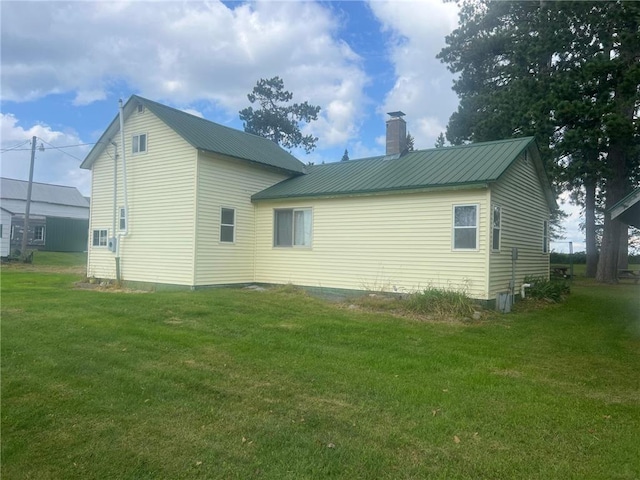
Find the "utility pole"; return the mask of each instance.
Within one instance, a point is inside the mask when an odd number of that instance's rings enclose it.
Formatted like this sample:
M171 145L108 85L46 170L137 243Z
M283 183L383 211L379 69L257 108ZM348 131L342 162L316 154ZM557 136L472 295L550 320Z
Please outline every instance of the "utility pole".
M28 187L27 194L27 199L25 212L23 234L22 238L21 251L21 256L23 261L27 261L27 254L26 250L27 248L28 232L30 208L32 190L33 176L34 165L36 146L37 136L32 136L31 156Z

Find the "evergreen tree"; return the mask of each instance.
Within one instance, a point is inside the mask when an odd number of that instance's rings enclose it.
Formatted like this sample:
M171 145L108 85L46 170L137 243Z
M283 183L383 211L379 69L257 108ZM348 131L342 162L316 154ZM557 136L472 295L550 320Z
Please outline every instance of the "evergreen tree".
M286 148L303 147L308 154L315 149L318 138L311 135L302 135L300 126L300 122L309 123L317 119L321 107L310 105L306 102L290 104L294 94L284 90L284 81L277 76L270 79L260 79L247 97L252 104L258 102L260 108L255 110L250 106L238 112L245 131L270 139Z
M408 132L406 138L406 147L405 147L407 152L411 152L414 151L414 146L415 140L413 136Z
M342 161L349 161L349 158L348 151L346 148L342 157L341 160Z
M453 87L460 97L460 108L451 116L446 137L454 144L529 135L535 136L548 170L556 186L577 189L585 188L587 244L591 273L595 256L595 200L597 191L604 193L608 209L629 190L638 170L638 125L635 117L640 93L639 34L640 4L633 2L532 2L469 0L462 4L459 28L446 38L448 46L438 55L452 71L460 74ZM605 215L602 250L596 276L602 281L615 281L621 235L627 232Z
M443 133L441 132L437 138L436 140L435 147L436 148L443 148L445 145L445 138Z

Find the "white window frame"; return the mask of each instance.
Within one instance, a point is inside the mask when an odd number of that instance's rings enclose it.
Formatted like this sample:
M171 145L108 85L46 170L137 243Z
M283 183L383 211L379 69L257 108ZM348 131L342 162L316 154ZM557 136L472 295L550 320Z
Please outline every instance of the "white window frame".
M502 216L502 207L499 205L493 205L492 211L491 226L491 245L492 251L497 252L501 251ZM495 218L496 209L499 213L498 220L498 224L496 227ZM497 248L495 247L496 231L497 229L497 240L498 244Z
M148 150L148 135L145 133L140 133L132 136L132 155L137 155L146 153ZM142 151L140 148L140 138L144 136L144 148Z
M452 251L479 251L479 211L480 209L479 204L455 204L452 208ZM475 226L456 226L456 208L462 208L465 207L475 207ZM470 248L471 247L456 247L456 231L460 229L471 229L475 229L475 246Z
M33 236L33 241L36 242L43 242L45 241L45 237L46 229L44 225L36 225L35 227L34 225Z
M220 220L219 239L220 243L233 244L236 240L236 227L237 219L236 210L234 207L230 207L222 206L220 209ZM223 210L229 210L233 212L233 223L229 224L230 223L223 223ZM223 231L223 227L231 227L232 235L232 241L224 240L222 235Z
M107 248L108 246L109 233L108 229L96 228L92 230L91 241L91 246L95 248ZM98 235L98 244L95 243L96 238L95 236L95 232L99 232ZM104 231L104 237L102 234ZM104 238L104 244L102 242Z
M119 217L118 222L119 230L122 231L126 231L127 229L127 215L126 208L124 207L120 207L119 210Z
M549 252L549 220L544 220L543 223L543 230L542 235L543 239L542 248L542 253L544 254L548 254Z
M313 209L310 207L297 207L293 208L278 208L274 209L273 218L273 248L296 248L309 249L312 247L313 239ZM278 229L277 220L277 213L291 212L292 217L291 230L291 244L277 244L277 233ZM296 243L296 212L309 212L309 223L308 244L300 243Z

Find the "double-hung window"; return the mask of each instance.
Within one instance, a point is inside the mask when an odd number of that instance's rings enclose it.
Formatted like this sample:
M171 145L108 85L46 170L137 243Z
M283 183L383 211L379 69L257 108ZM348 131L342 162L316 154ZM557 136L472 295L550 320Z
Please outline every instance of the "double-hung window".
M453 232L453 250L473 250L477 249L478 243L478 205L455 205L453 215L454 219Z
M492 231L492 250L496 251L500 251L501 241L501 218L502 218L500 206L493 206Z
M312 234L312 212L311 208L295 208L293 209L278 209L274 210L274 247L310 247Z
M543 237L542 252L544 253L548 253L549 251L549 222L550 221L546 220L543 223Z
M92 233L92 245L98 247L107 247L108 231L105 229L95 229Z
M36 241L44 241L45 235L45 227L43 226L35 226L34 229L34 235L33 240Z
M127 222L126 209L122 206L119 210L119 229L122 231L126 230L127 226Z
M231 243L235 242L235 209L222 207L221 209L220 232L220 242Z
M139 134L132 137L132 153L135 154L143 153L147 151L147 134Z

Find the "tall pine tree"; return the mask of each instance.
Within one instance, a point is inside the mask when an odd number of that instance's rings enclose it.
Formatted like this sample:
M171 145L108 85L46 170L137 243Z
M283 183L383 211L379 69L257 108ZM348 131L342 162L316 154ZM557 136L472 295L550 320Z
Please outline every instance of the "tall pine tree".
M462 4L459 28L446 38L448 46L438 56L459 76L453 87L460 97L460 108L451 116L446 135L453 144L469 141L491 140L523 135L534 135L556 186L586 189L588 253L592 273L595 256L595 195L599 189L605 194L607 208L618 201L629 189L638 169L638 130L637 119L639 80L638 20L640 16L640 4L632 2L529 2L470 0ZM600 281L615 281L621 235L627 232L605 215L602 249L597 274Z

